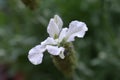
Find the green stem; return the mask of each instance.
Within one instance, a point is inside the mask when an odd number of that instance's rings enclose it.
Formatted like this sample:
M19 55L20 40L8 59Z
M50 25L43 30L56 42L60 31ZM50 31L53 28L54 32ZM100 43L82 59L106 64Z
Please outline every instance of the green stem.
M64 46L65 50L64 53L65 57L66 58L62 59L58 56L53 56L52 59L53 57L53 61L55 65L65 76L66 77L70 80L73 80L74 71L76 67L77 59L76 54L75 56L75 51L73 46L72 43L66 43Z

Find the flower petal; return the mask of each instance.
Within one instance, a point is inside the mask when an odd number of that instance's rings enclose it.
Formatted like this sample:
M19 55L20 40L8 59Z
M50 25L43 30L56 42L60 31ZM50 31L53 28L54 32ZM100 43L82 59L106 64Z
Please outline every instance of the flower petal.
M83 22L76 21L72 21L69 26L69 27L68 31L66 35L67 39L67 43L68 42L74 41L74 39L76 36L80 38L83 38L85 34L85 33L88 29L85 23Z
M59 30L58 26L54 21L54 19L51 19L48 25L47 32L49 33L50 37L54 37L53 38L56 36L58 36L59 32Z
M64 49L63 47L58 48L58 46L55 46L47 45L46 48L51 55L58 55L65 50Z
M61 30L63 25L63 23L62 19L57 15L54 16L54 21L58 26L59 30Z
M64 51L62 51L59 55L60 58L63 59L65 58Z
M60 42L65 38L68 28L63 28L59 36L59 40L58 38L59 42Z
M47 39L42 42L41 41L41 45L45 46L48 45L56 45L57 44L56 40L52 39L54 38L48 37Z
M28 58L31 63L35 65L41 64L42 63L43 53L45 51L44 47L43 49L41 45L37 45L37 46L33 48L29 51Z

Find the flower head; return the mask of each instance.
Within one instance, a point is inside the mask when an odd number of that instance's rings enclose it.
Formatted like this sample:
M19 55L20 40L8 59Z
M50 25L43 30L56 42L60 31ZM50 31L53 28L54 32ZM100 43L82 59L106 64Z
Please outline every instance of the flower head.
M47 31L50 37L49 37L38 45L34 47L29 51L28 58L32 64L33 63L35 65L42 63L43 55L43 54L47 49L48 53L49 53L54 56L58 56L62 59L66 58L65 57L64 53L65 49L62 45L61 47L61 42L62 44L64 40L64 44L65 43L71 42L75 40L75 37L82 38L84 37L85 33L88 29L85 23L84 22L76 21L78 20L73 21L69 24L69 28L62 28L63 24L62 19L57 15L55 15L54 18L51 18L47 28Z

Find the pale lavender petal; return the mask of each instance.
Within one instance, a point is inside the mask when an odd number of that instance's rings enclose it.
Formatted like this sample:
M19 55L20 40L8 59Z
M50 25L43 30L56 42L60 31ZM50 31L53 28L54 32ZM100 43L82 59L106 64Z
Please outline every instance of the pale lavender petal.
M66 36L66 35L68 28L63 28L59 36L59 37L58 41L61 42Z
M41 41L41 45L45 46L48 45L56 45L57 44L56 40L52 39L54 38L48 37L47 39L42 42Z
M67 39L67 42L75 41L74 40L75 37L83 38L85 34L85 33L88 29L85 23L83 22L76 21L72 21L69 26L69 27L68 31L66 35Z
M59 35L59 31L60 31L57 24L55 23L54 19L50 19L50 21L47 28L47 32L49 33L50 37L53 37L54 39L54 37Z
M42 47L40 46L42 45L37 45L37 46L33 48L29 51L28 58L31 63L35 65L41 64L42 62L43 56L43 52L46 50Z
M59 55L60 58L63 59L65 58L64 51L62 51Z
M61 30L63 25L63 23L62 19L57 15L54 16L54 21L58 26L59 30Z
M63 47L58 48L58 46L54 46L48 45L47 46L46 48L51 55L58 55L65 50L64 49Z

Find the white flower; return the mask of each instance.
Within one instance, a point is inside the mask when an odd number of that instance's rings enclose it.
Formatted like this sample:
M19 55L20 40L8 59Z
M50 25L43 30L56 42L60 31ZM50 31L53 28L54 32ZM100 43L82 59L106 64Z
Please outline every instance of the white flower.
M42 63L43 55L43 54L47 49L48 53L49 53L54 56L58 56L62 59L66 58L65 57L64 53L65 49L64 47L60 46L60 45L63 41L66 42L70 42L74 41L74 39L75 37L82 38L84 37L85 33L88 29L85 23L83 22L77 21L73 21L69 24L69 28L62 28L63 24L62 19L57 15L55 15L54 18L50 19L50 21L48 25L47 31L50 37L49 37L38 45L34 47L29 51L28 58L32 64L33 63L35 65Z

